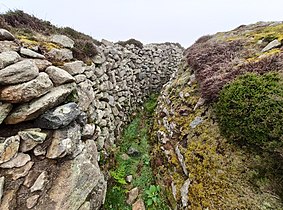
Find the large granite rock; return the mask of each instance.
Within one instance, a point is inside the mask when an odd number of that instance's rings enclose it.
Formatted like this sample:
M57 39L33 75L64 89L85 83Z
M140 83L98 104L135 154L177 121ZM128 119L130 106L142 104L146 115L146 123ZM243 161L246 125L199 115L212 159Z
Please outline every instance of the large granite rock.
M13 64L19 61L20 60L20 56L17 52L13 51L8 51L0 53L0 69L4 68L9 65Z
M20 83L29 81L33 79L38 76L39 72L38 68L32 60L24 60L9 66L1 70L0 71L0 85L7 85Z
M93 89L92 84L89 80L87 80L83 82L78 84L77 87L79 99L80 99L78 103L79 107L83 110L81 111L87 111L88 109L88 108L94 99L95 98L95 94Z
M74 42L73 40L68 37L64 35L53 35L50 37L50 41L55 43L58 44L62 45L64 47L69 48L73 48L75 43Z
M67 83L74 82L75 80L75 78L71 76L68 72L60 68L53 66L49 66L45 71L49 76L52 81L56 86Z
M48 129L56 129L64 127L68 125L75 119L79 116L80 112L78 105L72 102L70 103L59 106L54 109L48 111L43 114L38 118L37 118L35 122L38 127Z
M60 166L60 170L55 179L51 188L48 192L48 195L42 198L40 203L33 208L36 210L48 209L57 210L77 210L87 201L91 203L92 210L98 210L104 201L106 190L106 182L103 175L100 170L97 161L97 150L94 141L88 140L90 141L86 141L85 146L83 152L74 159L66 161Z
M15 39L14 35L10 33L10 32L5 29L1 28L0 31L0 41L2 41L6 40L11 41L15 40Z
M45 57L45 56L34 51L27 48L22 48L24 47L20 48L20 54L27 57L31 58L35 58L44 59Z
M28 82L20 84L9 86L7 86L2 89L0 89L0 100L12 103L22 103L27 102L35 98L37 98L43 95L52 89L53 85L52 81L50 80L48 75L44 72L40 72L38 76L34 79Z
M11 114L5 119L5 123L8 124L16 124L20 122L31 120L35 119L36 118L47 110L52 108L63 102L70 93L75 89L75 85L74 83L70 83L53 88L52 90L43 96L30 102L19 106L11 112Z

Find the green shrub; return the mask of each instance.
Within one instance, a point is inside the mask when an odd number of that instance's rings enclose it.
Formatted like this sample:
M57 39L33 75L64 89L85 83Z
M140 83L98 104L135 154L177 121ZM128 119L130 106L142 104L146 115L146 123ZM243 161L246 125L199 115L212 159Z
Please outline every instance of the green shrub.
M219 100L216 104L215 109L216 113L222 133L228 138L234 140L232 141L238 140L245 143L256 145L262 147L271 146L275 147L279 145L280 139L283 133L283 79L281 74L271 72L261 75L253 73L248 73L239 77L228 85L226 85L220 93Z

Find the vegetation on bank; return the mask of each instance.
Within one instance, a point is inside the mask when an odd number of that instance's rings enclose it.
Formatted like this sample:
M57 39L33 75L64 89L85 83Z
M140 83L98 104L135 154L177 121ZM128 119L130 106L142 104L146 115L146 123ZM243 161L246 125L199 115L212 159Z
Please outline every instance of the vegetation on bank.
M160 190L160 187L155 184L155 178L152 171L151 164L151 153L150 136L152 125L152 115L156 106L157 100L157 96L151 96L148 100L134 117L130 124L125 129L121 140L117 143L118 147L114 149L113 153L114 155L114 164L110 170L110 179L108 182L108 187L106 199L104 207L105 210L124 210L131 209L131 206L126 203L128 192L135 187L138 187L139 191L139 195L144 201L147 209L158 210L164 210L169 209ZM125 180L128 175L132 175L133 179L130 183ZM131 155L127 154L130 148L134 149L136 152Z

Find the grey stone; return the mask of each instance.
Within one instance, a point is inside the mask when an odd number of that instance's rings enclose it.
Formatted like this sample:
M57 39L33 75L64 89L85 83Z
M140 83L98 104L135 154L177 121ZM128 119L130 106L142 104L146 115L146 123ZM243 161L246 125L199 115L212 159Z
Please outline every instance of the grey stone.
M105 62L106 60L106 58L104 54L103 53L99 53L98 56L97 54L93 60L94 63L97 64L101 64Z
M85 64L81 61L75 61L73 62L65 63L64 66L61 67L69 73L69 74L73 75L82 74L85 70Z
M2 143L0 143L0 164L4 163L10 160L17 155L17 154L19 147L20 143L20 139L18 135L14 136L12 136L8 138Z
M13 41L1 41L0 44L0 53L8 51L19 51L20 47L18 44Z
M59 104L63 102L69 94L73 91L75 87L75 83L70 83L53 88L52 90L43 96L28 103L20 105L20 106L13 110L12 111L10 115L4 121L8 124L16 124L24 121L31 120L36 118L47 110L54 107Z
M20 60L20 56L17 52L13 51L6 51L1 53L0 54L0 69L7 67L7 66L15 63L19 61Z
M8 161L0 165L0 168L10 169L11 168L16 168L24 166L25 164L31 160L30 156L27 154L22 153L18 153L15 157Z
M25 48L21 47L20 50L20 54L27 57L34 58L44 59L45 57L45 56L34 51L27 48Z
M139 156L140 154L140 152L135 148L131 146L128 150L127 153L128 155L133 156Z
M1 204L1 200L3 195L4 187L5 177L3 176L1 177L0 178L0 202Z
M28 209L30 209L34 207L37 203L40 196L38 195L34 195L30 197L26 200L26 205Z
M95 68L95 72L94 72L97 77L99 78L100 77L105 73L106 69L105 70L104 66L102 66L98 68Z
M95 125L93 124L86 124L83 129L82 134L82 139L88 139L92 138L93 134L94 136L95 129Z
M64 47L69 48L73 48L75 43L74 42L73 40L68 37L64 35L53 35L50 37L50 41L54 43L62 45Z
M184 183L180 190L181 195L181 199L183 207L187 207L188 205L188 194L190 183L191 185L191 180L188 178Z
M87 78L86 75L80 74L79 75L75 75L74 77L77 84L82 82L86 81Z
M34 79L28 82L20 84L15 85L7 86L1 89L0 94L0 100L5 101L11 103L22 103L27 102L35 98L37 98L43 95L49 91L53 88L53 84L49 77L46 73L42 72L40 72L38 76Z
M41 132L36 130L26 130L18 132L19 137L20 135L21 140L20 147L20 151L25 152L32 150L35 146L44 142L47 136L47 134Z
M265 52L277 47L280 47L281 46L281 42L276 39L272 41L267 45L267 46L262 49L262 52Z
M55 60L58 61L69 61L73 59L73 55L71 50L67 49L59 49L53 48L47 53L47 57L51 57L50 58Z
M91 210L91 206L90 202L87 202L87 201L78 209L81 210Z
M139 191L137 187L134 188L128 192L128 198L126 202L127 202L127 204L131 205L137 198L139 194Z
M40 144L41 145L37 145L34 149L33 151L35 156L47 155L46 154L47 152L45 147L44 147Z
M85 80L87 81L78 84L77 87L78 94L79 98L79 100L78 104L82 111L87 111L88 109L88 108L94 99L95 97L93 88L91 82L89 80Z
M180 148L179 150L178 144L175 148L175 152L180 163L184 173L187 177L188 173L185 163L184 157L181 153Z
M76 79L69 74L69 73L62 69L54 66L49 66L45 71L49 76L52 81L56 86L67 83L74 82L75 80Z
M29 81L33 79L38 76L39 72L38 68L32 60L24 60L9 66L5 68L0 70L0 85L7 85L20 83Z
M22 167L18 168L11 169L6 173L10 175L11 175L12 179L13 181L14 179L14 181L18 179L26 176L27 175L34 164L35 163L31 161L29 162Z
M197 127L197 126L203 122L203 118L201 117L197 117L190 123L190 127L193 128Z
M43 198L40 203L37 204L37 209L48 209L49 206L51 209L62 210L77 210L87 201L91 203L92 209L98 210L104 201L105 197L106 189L106 182L103 175L100 170L98 165L97 160L98 153L94 141L90 140L85 142L85 146L83 152L74 159L65 161L62 163L55 179L52 186L48 191L48 195Z
M61 158L67 155L72 155L73 157L80 153L82 149L79 145L81 137L80 126L77 124L72 124L68 126L68 127L54 131L51 144L48 148L46 156L47 157L51 159Z
M10 32L5 29L1 28L0 31L0 41L2 41L6 40L11 41L15 40L15 39L14 35L10 33Z
M3 103L5 104L0 104L0 124L2 124L3 120L6 118L12 109L13 105L12 107L12 104L8 103Z
M31 188L30 187L31 192L33 192L43 190L45 184L48 180L47 178L48 175L46 171L45 171L41 173L36 180Z
M33 62L34 60L36 66L38 67L39 71L45 71L46 68L52 65L52 63L47 60L37 59L33 59Z
M131 183L133 179L133 176L132 175L128 175L126 178L126 181L129 183Z
M46 129L56 129L64 127L68 125L77 118L80 113L80 112L79 108L77 104L73 102L70 103L66 104L65 104L48 111L43 114L36 119L35 123L38 127Z

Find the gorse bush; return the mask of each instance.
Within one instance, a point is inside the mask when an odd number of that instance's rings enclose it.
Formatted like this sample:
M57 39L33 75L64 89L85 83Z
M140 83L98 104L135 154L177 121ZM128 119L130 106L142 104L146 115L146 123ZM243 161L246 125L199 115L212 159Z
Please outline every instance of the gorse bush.
M224 87L219 96L219 101L216 103L215 108L216 115L218 119L221 131L227 138L238 141L263 147L275 145L281 141L281 137L283 133L283 77L278 73L271 72L261 75L254 73L248 73L238 78Z

